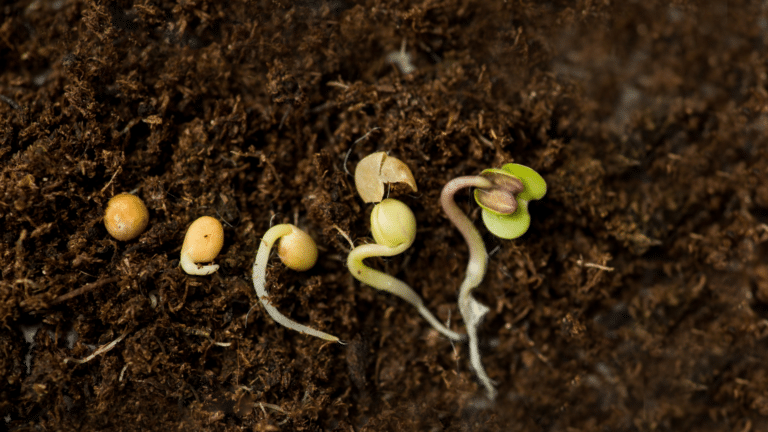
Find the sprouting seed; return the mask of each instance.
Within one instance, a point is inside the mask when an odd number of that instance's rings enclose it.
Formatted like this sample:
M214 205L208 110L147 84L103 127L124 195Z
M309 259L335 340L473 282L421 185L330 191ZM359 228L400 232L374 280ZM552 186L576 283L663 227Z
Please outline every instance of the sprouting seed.
M487 228L496 236L507 239L517 238L526 232L530 224L530 216L528 212L528 200L542 198L546 192L546 184L541 176L530 168L515 164L507 164L501 169L489 169L476 176L459 177L448 182L442 190L440 202L448 217L462 234L467 242L469 250L469 260L465 278L460 287L458 305L467 330L470 350L470 363L485 389L489 399L494 400L496 391L481 362L477 333L477 327L489 308L476 300L470 293L482 282L486 272L488 257L481 235L469 218L463 213L454 200L454 196L460 189L475 187L475 199L483 209L483 220Z
M134 195L126 193L122 193L115 196L110 199L107 205L104 218L105 227L110 235L116 239L122 241L126 241L131 240L139 236L146 228L148 224L149 216L147 208L141 199Z
M271 318L278 323L290 329L332 342L340 342L338 337L323 332L295 322L278 311L268 300L269 295L266 289L266 270L271 249L279 239L278 255L283 263L290 268L297 271L305 271L313 267L317 260L318 252L315 242L308 234L292 224L280 224L269 229L262 239L253 266L252 277L257 297Z
M203 216L194 221L189 227L185 236L181 251L180 265L187 274L203 276L211 274L217 271L219 266L215 264L203 265L197 264L211 262L218 255L222 248L224 235L222 224L215 218L208 216Z
M457 341L465 340L466 336L457 333L447 328L427 309L419 295L406 283L392 276L366 266L363 262L364 258L394 256L407 250L414 242L416 234L416 222L414 214L406 204L394 199L386 199L375 206L371 214L371 229L376 243L358 246L350 252L347 261L347 266L352 275L358 280L375 288L398 296L417 308L418 312L439 332L452 340Z

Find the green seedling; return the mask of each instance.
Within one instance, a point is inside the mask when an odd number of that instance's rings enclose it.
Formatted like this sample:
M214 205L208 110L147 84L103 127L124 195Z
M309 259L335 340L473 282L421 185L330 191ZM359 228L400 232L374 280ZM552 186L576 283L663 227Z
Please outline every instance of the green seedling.
M400 254L409 248L414 243L416 232L416 222L414 214L406 204L394 199L386 199L375 206L371 214L371 229L376 243L358 246L350 252L347 262L348 269L354 277L362 282L375 288L396 295L414 306L423 317L439 332L453 341L459 341L466 340L466 335L459 334L447 328L427 309L419 295L406 283L394 277L369 267L362 263L364 259L372 257L388 257Z
M517 238L526 232L530 224L530 216L528 212L528 200L543 198L546 192L546 183L540 175L530 168L516 164L507 164L501 169L489 169L476 176L459 177L448 182L442 190L440 202L448 217L462 234L468 244L469 260L465 278L460 287L458 302L460 312L467 328L470 351L470 362L486 392L489 399L493 400L496 395L496 390L482 365L478 344L477 327L489 308L476 300L470 293L482 282L486 272L488 257L481 235L469 218L463 213L456 203L454 197L459 190L472 187L476 188L475 199L483 209L482 218L487 227L493 234L506 239Z
M332 342L340 342L338 337L311 328L301 324L297 323L279 312L268 300L269 295L266 289L266 269L272 247L279 239L278 254L283 264L296 271L305 271L313 267L317 260L318 254L317 246L312 238L305 232L291 224L280 224L269 229L262 239L253 266L252 277L256 293L262 305L273 320L287 328Z

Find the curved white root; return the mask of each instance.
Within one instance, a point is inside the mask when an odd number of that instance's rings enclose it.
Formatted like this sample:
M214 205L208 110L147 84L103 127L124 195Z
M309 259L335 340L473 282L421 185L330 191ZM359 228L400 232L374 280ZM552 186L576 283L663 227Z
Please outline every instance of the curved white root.
M266 269L272 247L279 238L290 233L292 228L289 225L284 224L277 225L269 229L262 240L255 259L252 272L252 277L256 293L261 303L271 318L276 322L290 329L316 337L324 340L341 343L338 337L323 332L295 322L278 311L275 307L270 304L268 299L269 295L266 289Z

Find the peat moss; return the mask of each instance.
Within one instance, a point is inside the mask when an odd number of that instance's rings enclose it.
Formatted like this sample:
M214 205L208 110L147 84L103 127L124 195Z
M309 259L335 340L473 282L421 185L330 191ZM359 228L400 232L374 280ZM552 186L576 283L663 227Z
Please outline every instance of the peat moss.
M272 2L34 0L0 6L0 429L19 430L513 430L528 431L763 430L768 428L768 186L766 8L757 2L592 2L461 1L427 2L276 1ZM467 348L442 339L402 301L355 282L343 265L350 247L340 230L359 243L369 241L368 206L357 199L351 173L362 156L384 150L410 165L420 193L394 188L390 193L412 206L420 226L415 244L403 257L370 263L412 284L442 320L461 331L455 297L468 256L460 234L446 222L436 200L449 179L514 162L534 167L550 185L546 198L531 205L532 228L519 240L502 241L482 230L491 256L486 282L475 293L492 310L481 328L485 367L500 389L497 402L487 404L467 364ZM292 318L340 336L348 345L333 345L286 330L270 320L257 304L249 273L261 236L273 223L295 223L312 234L322 251L318 264L306 274L270 266L270 300ZM225 242L216 275L189 277L177 265L187 224L204 214L224 222ZM101 220L109 197L122 192L137 193L149 207L150 226L137 240L118 243L108 235ZM416 70L406 76L385 58L404 43ZM83 357L123 335L116 347L82 365L63 360ZM477 222L480 212L467 193L460 202Z

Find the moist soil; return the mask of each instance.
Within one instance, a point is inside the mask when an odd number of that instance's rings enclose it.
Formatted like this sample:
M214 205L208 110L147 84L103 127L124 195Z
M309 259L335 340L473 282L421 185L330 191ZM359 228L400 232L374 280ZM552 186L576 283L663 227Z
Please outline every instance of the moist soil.
M687 2L533 1L253 1L249 2L33 0L4 3L0 13L0 429L83 431L185 430L338 431L755 431L768 430L768 91L768 6L754 1ZM419 225L415 243L404 255L365 262L412 285L440 320L464 332L455 299L468 262L467 245L437 203L448 180L512 162L534 167L548 182L547 196L530 204L532 223L527 233L516 240L498 240L482 226L479 209L467 190L456 198L479 228L491 257L486 276L475 295L491 309L479 330L483 362L500 393L489 402L468 363L468 347L442 338L405 301L356 282L344 265L351 245L370 244L369 205L357 196L352 173L363 156L383 150L408 164L418 182L418 193L396 185L387 192L412 207ZM265 315L252 286L251 269L261 236L276 223L293 223L309 232L321 250L316 266L304 273L288 270L273 256L267 274L269 301L291 318L340 337L346 344L333 344L283 328ZM224 223L225 243L212 276L188 276L179 267L179 252L188 224L206 214ZM148 229L134 241L115 241L106 231L102 218L109 198L125 191L143 198L151 214Z

